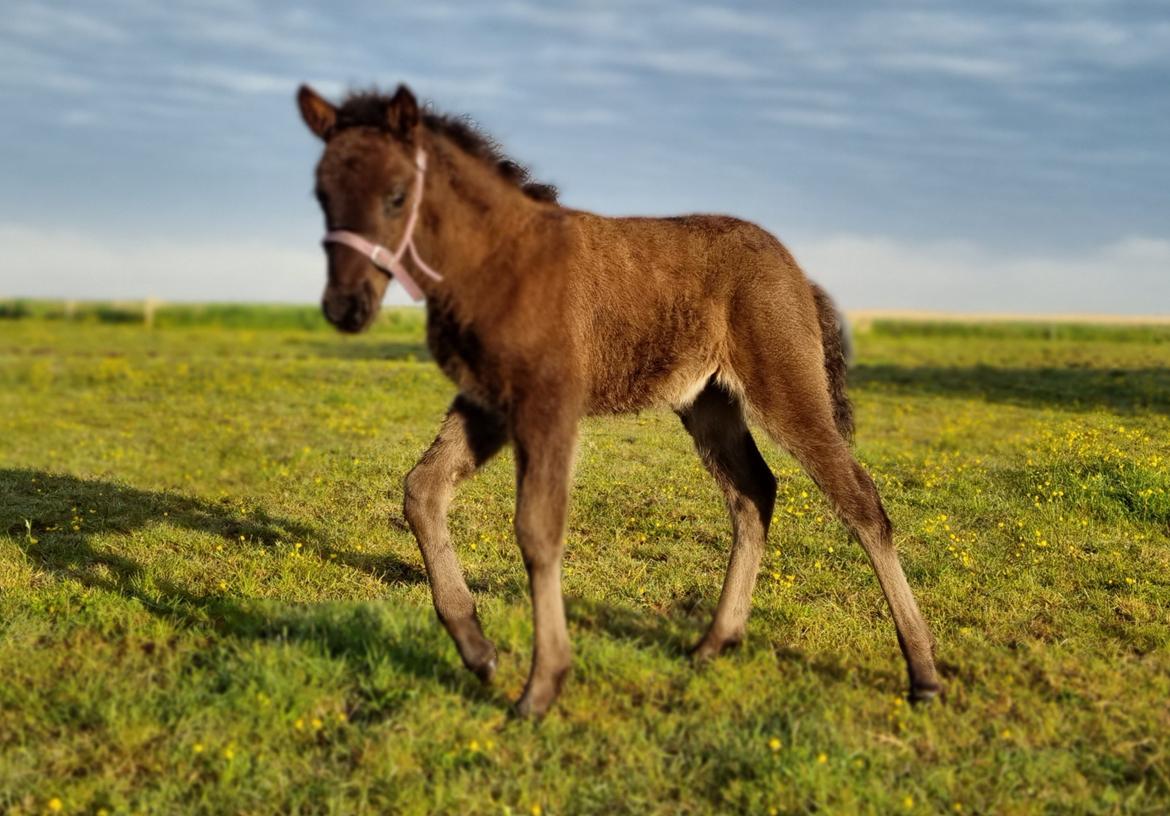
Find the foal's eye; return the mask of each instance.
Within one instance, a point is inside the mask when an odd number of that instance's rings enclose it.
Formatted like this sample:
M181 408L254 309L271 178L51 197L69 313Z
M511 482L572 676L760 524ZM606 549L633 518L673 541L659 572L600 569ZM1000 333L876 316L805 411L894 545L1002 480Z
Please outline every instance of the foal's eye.
M400 188L385 196L383 204L384 214L390 215L402 208L406 199L406 193L405 188Z

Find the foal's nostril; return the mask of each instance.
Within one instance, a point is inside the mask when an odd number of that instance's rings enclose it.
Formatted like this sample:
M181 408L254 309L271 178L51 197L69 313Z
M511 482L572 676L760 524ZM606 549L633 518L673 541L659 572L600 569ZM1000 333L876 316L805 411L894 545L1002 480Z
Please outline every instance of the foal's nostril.
M327 320L335 326L347 332L357 332L364 328L370 316L370 309L367 299L360 294L352 295L327 296L322 302L322 307Z
M348 308L348 299L335 297L325 297L322 302L322 310L327 320L334 325L340 324L346 315Z
M364 327L367 317L367 311L362 304L355 304L346 314L342 320L338 325L342 328L348 331L357 331Z

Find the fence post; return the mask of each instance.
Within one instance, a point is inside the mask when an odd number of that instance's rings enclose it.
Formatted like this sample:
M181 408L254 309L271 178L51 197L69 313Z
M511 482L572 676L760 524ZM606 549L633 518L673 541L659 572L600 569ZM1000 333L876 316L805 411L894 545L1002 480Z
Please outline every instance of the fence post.
M153 328L155 315L159 302L155 297L149 297L144 301L143 308L144 324L146 328Z

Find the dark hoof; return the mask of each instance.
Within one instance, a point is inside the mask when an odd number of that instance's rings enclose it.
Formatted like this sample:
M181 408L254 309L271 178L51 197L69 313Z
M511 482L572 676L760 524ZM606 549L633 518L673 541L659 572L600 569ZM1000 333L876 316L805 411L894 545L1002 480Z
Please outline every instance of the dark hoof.
M547 691L540 693L534 693L527 691L515 703L512 708L513 715L518 719L524 719L536 721L542 720L552 708L559 694L555 691Z
M464 658L464 665L477 676L482 683L489 685L498 667L497 653L494 646L489 642L485 640L479 654Z
M493 653L489 659L478 666L472 669L481 682L486 685L491 683L498 666L498 661L493 649Z
M531 678L522 695L513 707L513 713L518 718L540 720L547 714L559 696L565 680L569 672L569 667L553 672L545 679L535 681Z
M519 719L541 720L548 711L548 704L542 707L535 704L529 696L526 695L521 698L513 705L512 710L513 716Z
M722 639L713 639L708 636L704 638L690 650L689 657L694 665L699 666L704 664L723 654L736 648L741 644L743 638L737 637Z
M925 685L912 686L908 696L910 704L917 705L925 705L937 699L941 702L943 696L942 687L937 684L923 684Z

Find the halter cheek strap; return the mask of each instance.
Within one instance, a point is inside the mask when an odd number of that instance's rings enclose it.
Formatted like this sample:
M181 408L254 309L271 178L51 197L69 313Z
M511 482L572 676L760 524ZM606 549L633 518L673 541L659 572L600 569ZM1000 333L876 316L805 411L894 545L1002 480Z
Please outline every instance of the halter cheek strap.
M417 225L423 196L426 166L426 154L421 148L416 153L415 162L417 171L411 208L405 227L402 240L397 250L392 253L383 246L370 241L358 233L346 230L331 230L324 235L323 244L336 243L345 245L366 256L378 268L400 282L409 295L416 301L423 300L424 294L403 263L404 256L408 253L417 269L436 281L441 281L443 277L422 260L413 241L413 234Z

